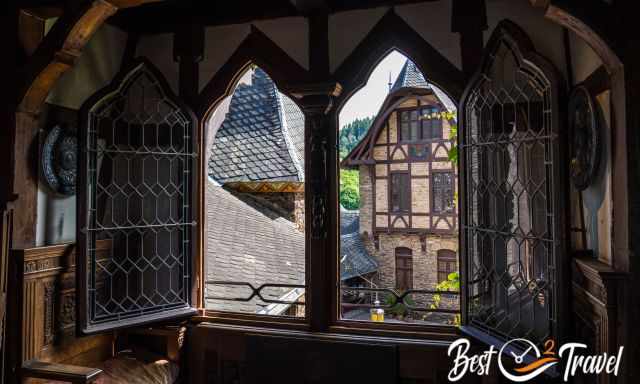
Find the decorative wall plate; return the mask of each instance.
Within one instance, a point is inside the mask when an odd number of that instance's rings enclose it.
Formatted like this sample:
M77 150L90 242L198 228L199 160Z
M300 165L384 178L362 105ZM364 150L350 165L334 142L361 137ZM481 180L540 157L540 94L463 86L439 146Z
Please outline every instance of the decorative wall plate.
M599 167L601 152L601 127L594 100L589 91L584 86L579 86L574 89L570 96L568 109L569 117L569 128L570 135L569 139L570 149L570 177L572 182L576 189L580 191L585 189L591 185Z
M51 189L55 192L64 195L74 195L76 191L77 163L77 139L74 132L57 125L48 133L42 148L41 163L43 177Z

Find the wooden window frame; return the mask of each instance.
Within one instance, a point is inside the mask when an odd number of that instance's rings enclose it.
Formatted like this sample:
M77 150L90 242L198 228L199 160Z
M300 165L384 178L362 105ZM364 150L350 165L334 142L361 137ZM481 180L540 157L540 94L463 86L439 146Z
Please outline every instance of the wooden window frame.
M429 129L430 132L433 133L433 120L426 120L419 118L422 116L421 111L425 109L432 109L439 113L442 109L432 104L422 104L415 107L405 107L396 109L396 115L398 131L398 142L402 144L419 144L445 140L442 134L442 130L443 126L442 122L442 118L438 118L441 133L440 137L435 137L431 136L426 138L424 136L425 127ZM417 113L417 134L418 138L415 140L405 138L402 132L402 113L410 113L414 111ZM409 126L409 134L411 134L411 126ZM409 117L409 124L413 121ZM427 121L430 125L427 127Z
M394 249L395 269L395 279L396 277L395 285L396 289L403 290L401 291L413 289L413 253L411 249L406 247L397 247ZM400 275L402 271L408 280L404 282L406 286L400 286ZM399 267L399 261L403 259L408 261L409 267Z
M388 207L389 213L398 214L410 214L411 212L412 195L411 186L411 179L409 171L393 171L389 173L388 184ZM407 183L407 188L404 188L400 193L400 200L407 203L406 210L401 207L397 210L393 209L393 184L394 176L402 176L404 181Z
M456 213L456 209L453 203L455 200L455 190L456 176L454 170L432 170L430 177L430 203L431 211L432 215L437 216L448 216ZM451 188L451 194L452 208L449 210L440 211L436 211L435 207L436 205L436 188L435 175L438 174L450 174L452 179Z
M441 249L437 251L437 272L438 276L437 281L439 283L448 279L448 275L456 271L458 266L457 254L455 251L448 249ZM454 266L453 271L449 268L452 262ZM441 264L444 268L441 268Z

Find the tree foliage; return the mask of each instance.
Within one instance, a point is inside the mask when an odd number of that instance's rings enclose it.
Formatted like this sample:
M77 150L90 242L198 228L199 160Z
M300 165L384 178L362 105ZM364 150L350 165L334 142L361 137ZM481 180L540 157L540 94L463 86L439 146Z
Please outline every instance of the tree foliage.
M344 159L347 155L360 141L366 134L372 122L374 117L373 116L361 119L357 119L343 127L339 133L339 154L340 160ZM340 190L339 194L340 204L345 208L351 210L359 209L360 202L359 191L359 174L357 170L352 170L340 169Z
M340 169L340 191L339 196L340 204L345 208L351 210L359 209L360 200L359 195L359 174L357 170L352 170Z
M350 123L341 128L339 135L339 155L341 160L357 145L367 132L374 118L373 116L360 119L356 119Z

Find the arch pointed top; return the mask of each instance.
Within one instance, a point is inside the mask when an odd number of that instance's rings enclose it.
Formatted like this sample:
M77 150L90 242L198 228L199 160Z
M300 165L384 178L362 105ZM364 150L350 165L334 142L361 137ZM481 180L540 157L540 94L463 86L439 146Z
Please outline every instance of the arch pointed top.
M372 71L381 60L394 50L398 51L409 58L422 73L426 74L430 82L434 84L447 93L450 98L456 102L459 101L465 87L465 79L462 71L458 68L421 36L399 16L394 12L391 8L373 28L336 70L334 74L337 81L342 84L344 90L337 105L343 105L349 97L365 85Z

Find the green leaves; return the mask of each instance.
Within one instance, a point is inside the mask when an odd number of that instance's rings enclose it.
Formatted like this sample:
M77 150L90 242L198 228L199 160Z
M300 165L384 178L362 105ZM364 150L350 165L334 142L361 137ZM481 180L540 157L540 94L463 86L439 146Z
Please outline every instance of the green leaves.
M359 189L359 174L358 170L350 170L340 169L340 191L339 196L340 204L345 208L351 210L359 209L360 202Z
M373 121L374 117L374 116L361 119L357 119L341 128L339 135L339 156L340 160L347 156L348 154L360 141L364 137Z

